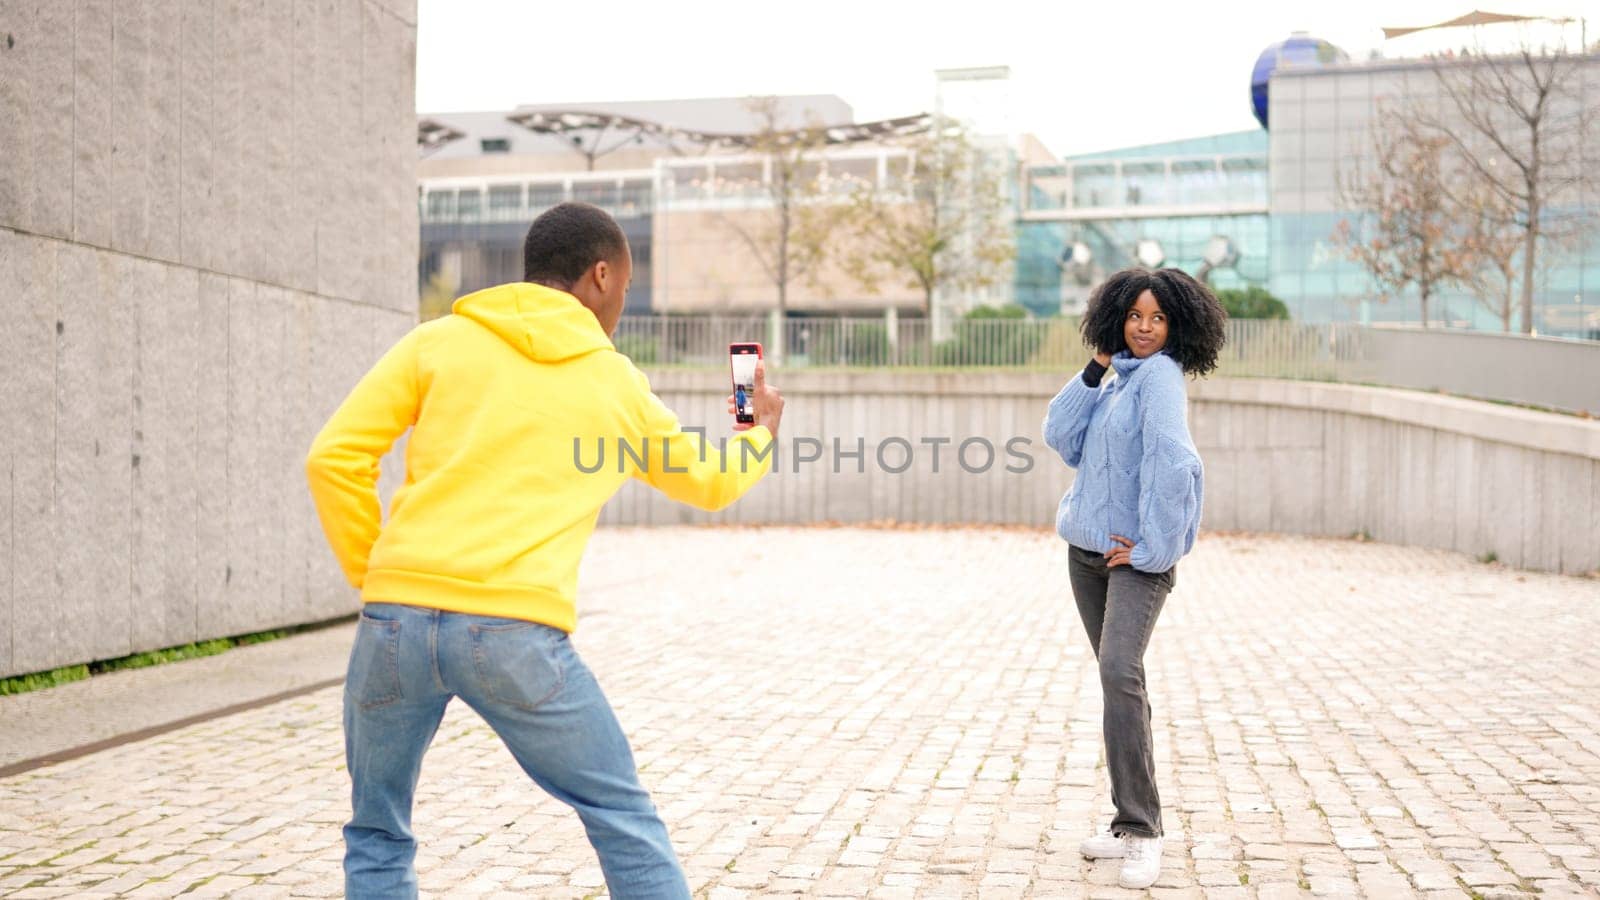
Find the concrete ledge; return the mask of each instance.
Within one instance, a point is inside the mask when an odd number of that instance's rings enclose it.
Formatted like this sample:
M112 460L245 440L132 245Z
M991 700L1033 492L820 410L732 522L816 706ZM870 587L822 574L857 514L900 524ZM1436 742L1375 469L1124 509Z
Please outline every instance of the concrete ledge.
M882 369L826 371L794 370L773 377L784 392L810 395L853 396L879 394L888 395L987 396L1053 396L1065 382L1067 376L1048 372L986 371L927 371ZM708 369L647 369L651 384L658 393L675 392L728 391L728 372Z
M1210 379L1190 383L1191 400L1262 405L1361 415L1409 425L1421 426L1524 448L1570 454L1600 461L1600 421L1418 391L1339 384L1261 379Z
M1544 412L1421 391L1316 382L1245 378L1213 378L1189 381L1191 400L1272 406L1360 415L1451 432L1520 447L1600 459L1600 421ZM1067 375L1043 372L975 371L927 372L900 370L854 371L802 371L783 372L777 382L786 393L805 396L858 396L862 395L1032 397L1052 397L1066 381ZM649 369L650 384L659 393L724 391L719 373L701 369Z

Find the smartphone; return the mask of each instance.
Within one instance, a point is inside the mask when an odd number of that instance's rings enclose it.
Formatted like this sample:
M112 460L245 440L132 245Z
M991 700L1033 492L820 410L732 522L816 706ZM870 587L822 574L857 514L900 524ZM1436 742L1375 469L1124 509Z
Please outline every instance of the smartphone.
M757 361L762 358L762 345L756 342L737 342L729 344L730 366L735 402L735 413L736 421L741 424L753 424L755 420L753 409L753 396L755 388L755 374Z

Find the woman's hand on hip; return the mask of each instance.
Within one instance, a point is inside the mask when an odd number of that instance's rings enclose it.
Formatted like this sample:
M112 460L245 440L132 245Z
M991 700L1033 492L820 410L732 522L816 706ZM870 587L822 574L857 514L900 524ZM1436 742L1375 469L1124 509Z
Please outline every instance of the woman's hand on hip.
M1124 537L1117 535L1111 535L1111 538L1120 545L1104 554L1107 561L1107 567L1112 568L1124 565L1130 565L1130 557L1131 551L1135 543Z

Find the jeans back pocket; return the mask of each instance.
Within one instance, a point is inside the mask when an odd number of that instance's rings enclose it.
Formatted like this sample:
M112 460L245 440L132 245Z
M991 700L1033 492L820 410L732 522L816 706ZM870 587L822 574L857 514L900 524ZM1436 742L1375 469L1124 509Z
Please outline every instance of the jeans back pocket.
M399 621L374 618L363 612L359 617L357 634L352 649L346 680L346 692L361 708L370 710L398 701L402 695L398 656L401 625Z
M492 701L526 711L533 711L557 693L564 684L564 672L557 654L558 645L567 636L558 630L533 622L515 622L504 624L472 624L469 628L473 664L479 687L485 697Z

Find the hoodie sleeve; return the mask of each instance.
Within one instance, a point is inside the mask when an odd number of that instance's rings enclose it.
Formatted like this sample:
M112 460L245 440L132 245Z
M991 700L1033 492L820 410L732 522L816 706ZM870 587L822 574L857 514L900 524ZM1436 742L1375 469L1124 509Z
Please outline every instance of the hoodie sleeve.
M639 372L642 454L627 457L633 475L675 500L708 511L723 509L739 499L769 471L775 451L775 442L770 430L761 425L739 433L722 448L714 446L701 435L684 432L676 415L651 390L644 374Z
M1176 363L1163 360L1160 368L1151 373L1140 393L1142 452L1139 477L1138 518L1141 538L1129 554L1129 564L1136 570L1152 573L1164 573L1192 548L1197 533L1202 503L1202 466L1188 433L1186 418L1187 395L1182 373Z
M412 332L391 348L361 380L315 438L305 464L312 498L328 541L351 586L359 588L364 584L369 555L381 528L382 510L377 488L381 460L399 437L417 420L419 405L417 370L417 331Z

